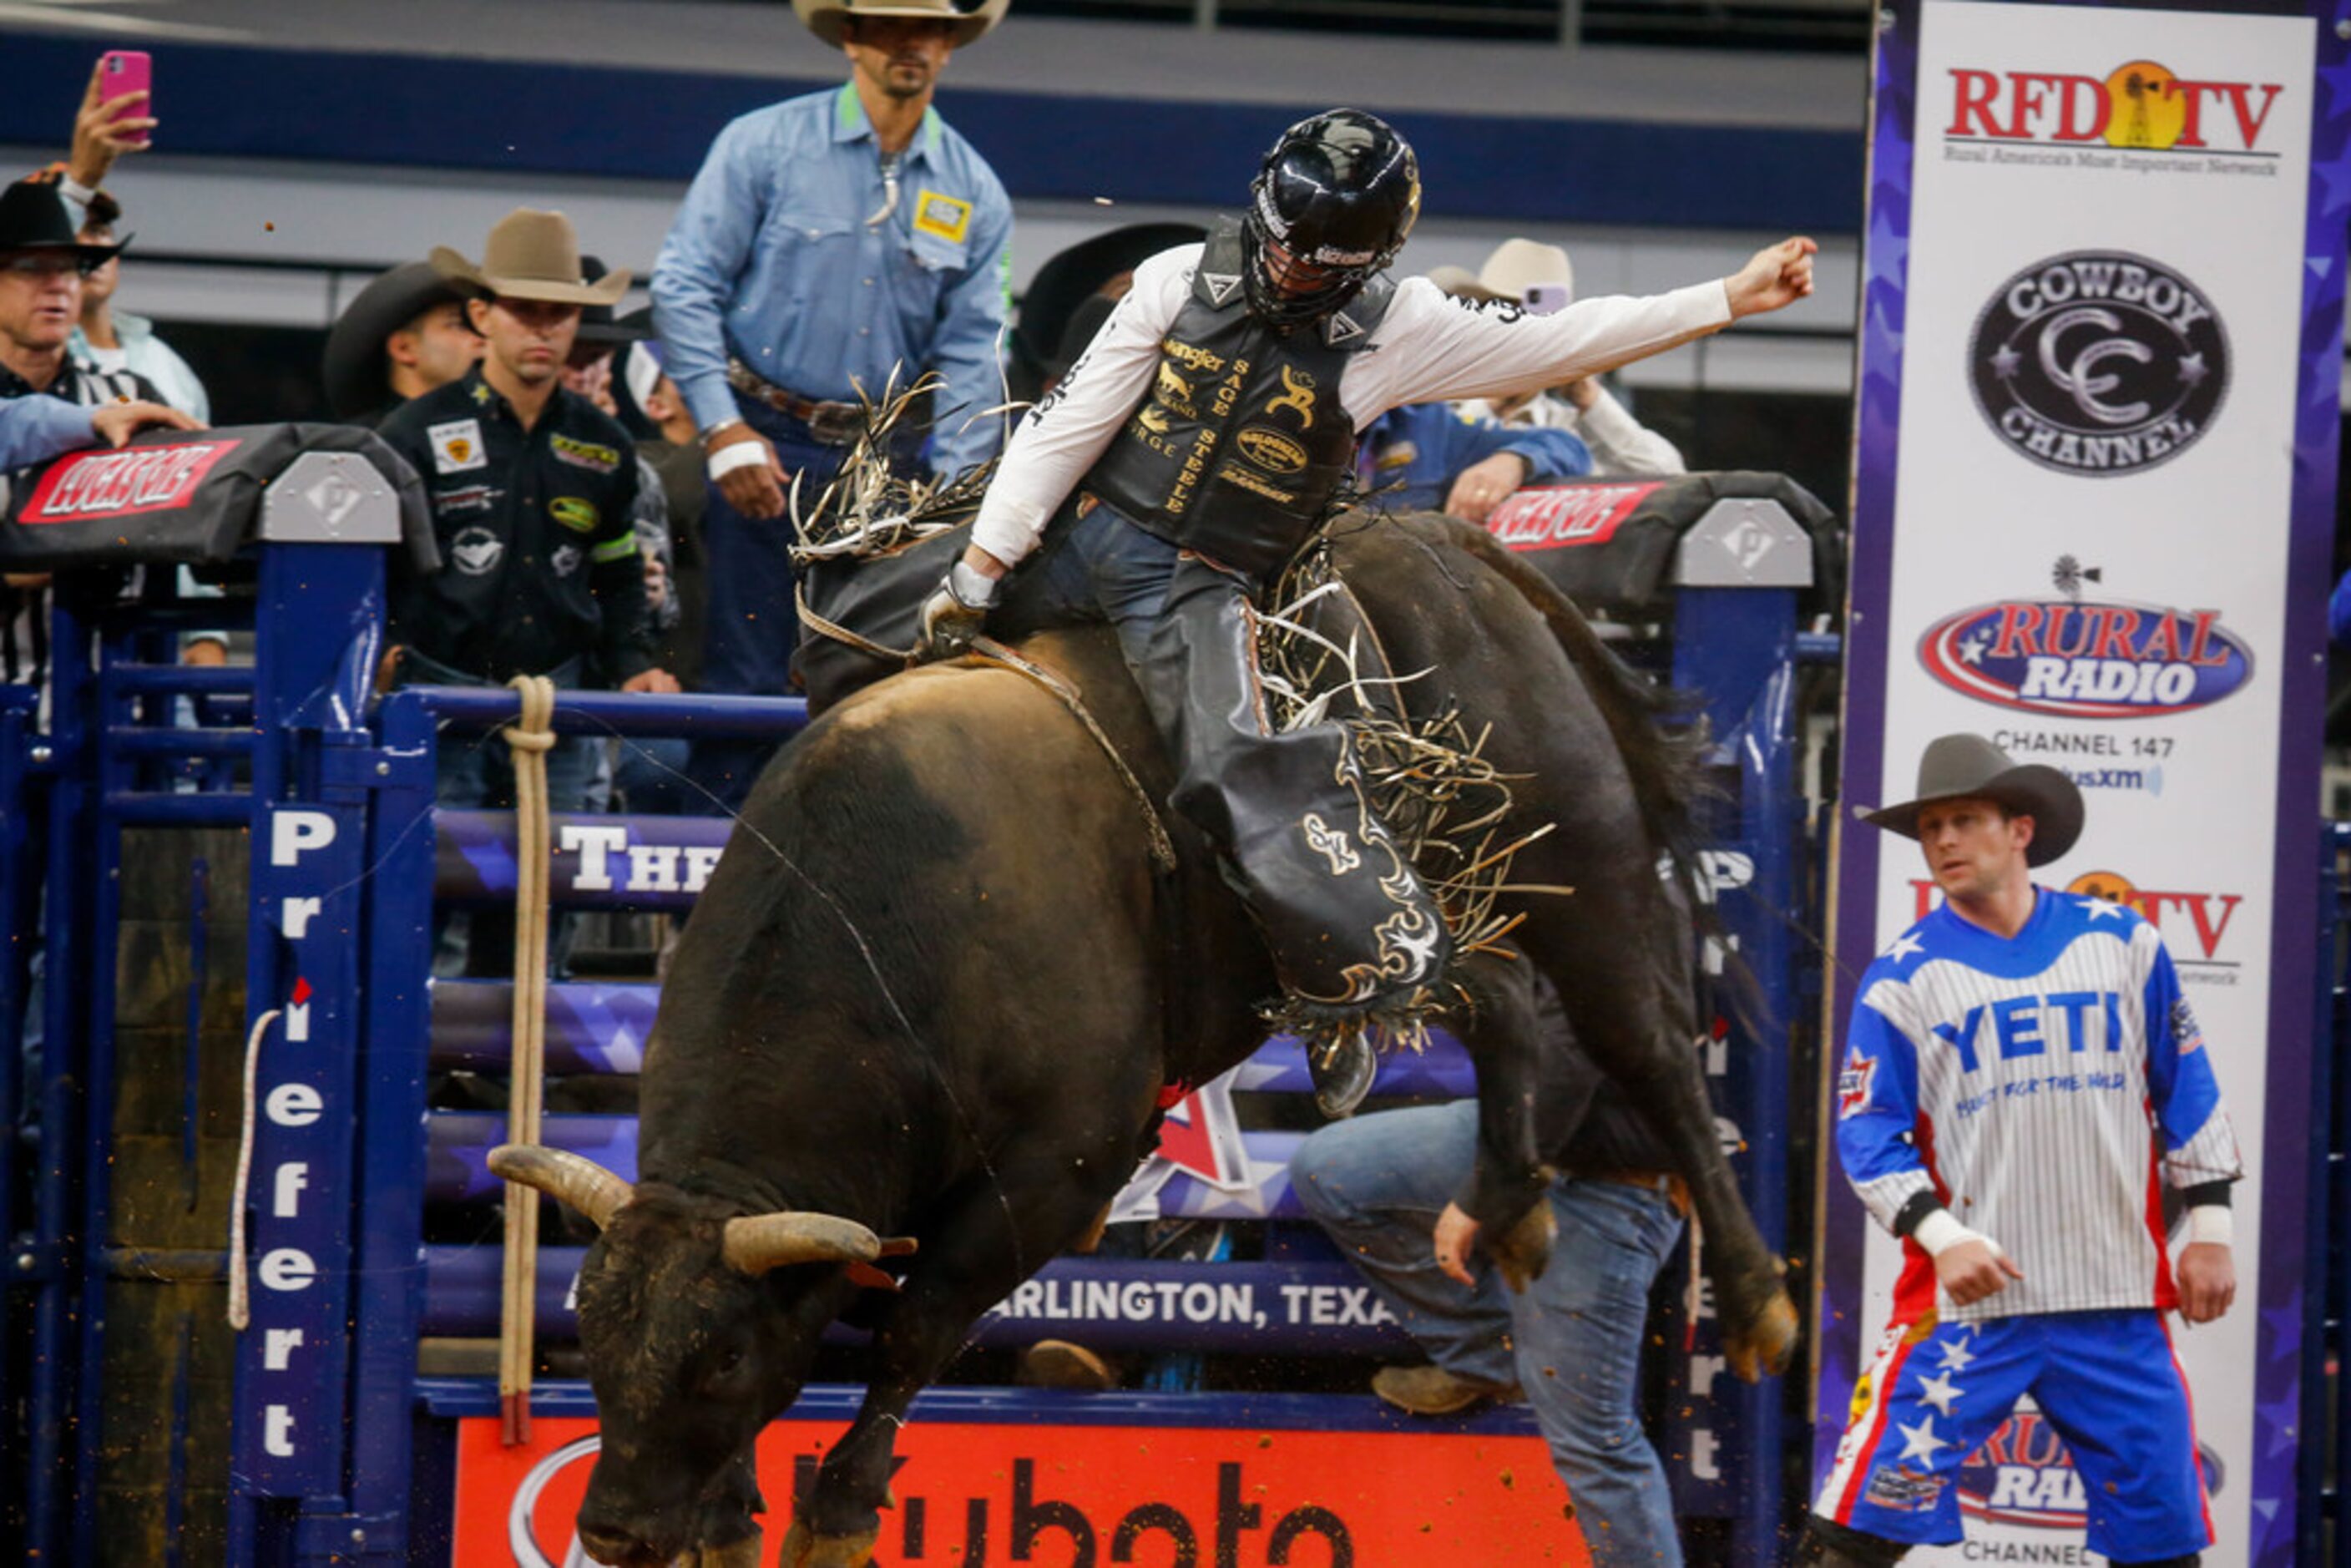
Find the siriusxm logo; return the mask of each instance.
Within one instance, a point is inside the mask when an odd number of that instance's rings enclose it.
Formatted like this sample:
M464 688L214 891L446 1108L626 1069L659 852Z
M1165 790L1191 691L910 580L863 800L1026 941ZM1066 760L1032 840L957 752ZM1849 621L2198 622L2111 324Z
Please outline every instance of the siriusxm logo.
M2145 767L2077 768L2061 766L2059 769L2081 789L2103 789L2144 792L2159 797L2164 789L2164 770L2159 763Z
M2176 714L2205 706L2231 695L2248 683L2253 667L2250 651L2241 639L2220 624L2217 610L2185 611L2130 603L2013 600L1964 609L1933 624L1920 640L1917 655L1929 675L1963 695L2011 710L2076 718L2134 718Z

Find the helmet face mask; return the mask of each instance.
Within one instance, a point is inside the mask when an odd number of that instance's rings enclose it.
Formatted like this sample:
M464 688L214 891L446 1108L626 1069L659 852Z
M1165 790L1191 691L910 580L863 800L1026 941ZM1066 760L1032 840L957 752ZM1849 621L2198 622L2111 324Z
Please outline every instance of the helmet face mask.
M1268 154L1252 183L1250 203L1240 227L1249 306L1260 319L1285 331L1343 308L1396 255L1416 219L1420 199L1416 163L1409 145L1382 120L1360 111L1341 109L1301 122L1285 132Z

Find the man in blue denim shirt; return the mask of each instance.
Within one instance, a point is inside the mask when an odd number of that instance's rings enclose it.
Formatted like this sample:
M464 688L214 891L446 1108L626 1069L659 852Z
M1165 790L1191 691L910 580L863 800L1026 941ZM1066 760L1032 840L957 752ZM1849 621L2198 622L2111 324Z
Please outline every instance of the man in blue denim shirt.
M794 0L810 31L846 51L852 71L845 86L773 105L736 120L716 140L657 257L651 290L666 362L701 434L713 488L704 527L710 579L704 689L741 695L785 693L797 634L784 497L797 479L803 507L813 507L861 426L857 402L930 371L940 374L929 466L944 476L993 457L1002 440L1001 420L982 415L1003 401L999 346L1007 318L1010 202L987 163L930 105L948 54L991 29L1008 0L960 11L952 0ZM729 805L740 801L764 747L705 748L695 769Z

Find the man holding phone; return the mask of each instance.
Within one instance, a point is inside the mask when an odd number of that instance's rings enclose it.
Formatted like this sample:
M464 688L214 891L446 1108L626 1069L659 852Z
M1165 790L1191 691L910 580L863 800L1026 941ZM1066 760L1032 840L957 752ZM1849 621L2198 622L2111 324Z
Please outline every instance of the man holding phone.
M144 52L117 51L103 55L95 65L76 117L70 153L57 190L72 206L76 228L87 221L89 206L116 161L125 152L147 150L159 121L152 115L152 66Z

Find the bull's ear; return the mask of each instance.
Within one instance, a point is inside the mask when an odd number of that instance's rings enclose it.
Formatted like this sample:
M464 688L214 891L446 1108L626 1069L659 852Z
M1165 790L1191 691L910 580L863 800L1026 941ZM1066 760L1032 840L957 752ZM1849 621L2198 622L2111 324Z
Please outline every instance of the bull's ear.
M849 1219L816 1212L787 1211L732 1218L725 1226L722 1257L729 1266L747 1275L760 1275L775 1268L811 1262L870 1262L881 1255L882 1242L869 1228Z
M601 1229L608 1225L613 1214L632 1197L632 1186L611 1172L577 1154L534 1145L500 1145L486 1157L489 1169L503 1179L538 1189L572 1207Z

